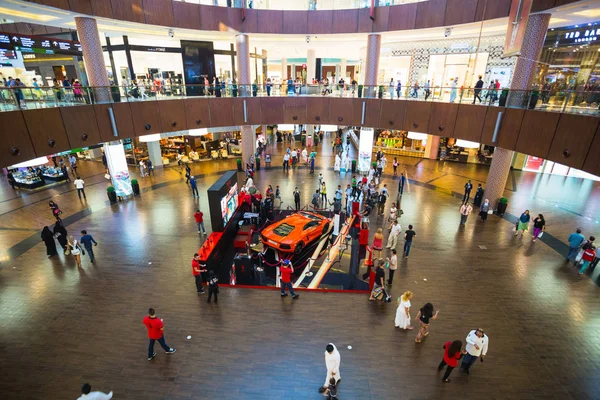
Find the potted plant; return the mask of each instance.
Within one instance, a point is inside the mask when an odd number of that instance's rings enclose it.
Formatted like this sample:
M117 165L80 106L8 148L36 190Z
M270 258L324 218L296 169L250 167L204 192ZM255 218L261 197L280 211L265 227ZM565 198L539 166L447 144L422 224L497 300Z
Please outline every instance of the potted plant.
M255 160L255 162L256 170L260 170L261 164L260 166L261 161L260 157L256 157Z
M136 178L131 180L132 188L134 196L138 196L140 193L140 189L139 184Z
M384 86L382 85L380 85L378 89L378 98L381 99L382 99L384 90Z
M497 210L497 215L502 216L503 216L506 211L508 203L508 199L505 197L501 197L498 203Z
M361 98L362 98L363 88L365 86L361 85L358 85L358 97Z
M239 159L236 159L237 168L238 172L243 172L242 164L242 160L238 158Z
M107 189L107 195L111 205L117 203L117 197L115 189L113 186L109 186Z

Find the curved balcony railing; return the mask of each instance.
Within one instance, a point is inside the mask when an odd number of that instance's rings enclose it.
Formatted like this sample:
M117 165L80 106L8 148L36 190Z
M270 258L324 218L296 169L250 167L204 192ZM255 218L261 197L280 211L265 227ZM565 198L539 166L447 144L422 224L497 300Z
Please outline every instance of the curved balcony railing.
M484 88L480 89L433 86L429 88L402 87L381 85L376 86L325 84L306 85L302 84L242 85L233 84L207 85L140 85L134 85L103 87L8 87L0 88L0 111L77 106L87 104L98 104L165 100L190 97L289 97L333 97L420 101L462 104L477 104L486 106L531 109L542 111L578 114L600 115L600 91L576 90L517 90Z
M236 8L259 9L286 10L338 10L364 8L369 8L371 4L371 0L174 0L188 3L204 5ZM374 0L375 7L389 6L427 1L429 0Z

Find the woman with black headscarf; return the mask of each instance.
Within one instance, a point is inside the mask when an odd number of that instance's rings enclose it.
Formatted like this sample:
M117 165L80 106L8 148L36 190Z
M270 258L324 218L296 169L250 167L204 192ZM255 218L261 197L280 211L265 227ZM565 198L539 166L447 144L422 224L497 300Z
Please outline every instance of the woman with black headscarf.
M53 233L52 232L49 228L48 226L45 226L41 234L41 238L44 243L45 243L47 251L47 254L49 257L57 254L56 246Z
M67 231L60 221L57 221L54 227L53 231L55 236L59 243L62 247L65 253L67 252L68 246L68 240Z

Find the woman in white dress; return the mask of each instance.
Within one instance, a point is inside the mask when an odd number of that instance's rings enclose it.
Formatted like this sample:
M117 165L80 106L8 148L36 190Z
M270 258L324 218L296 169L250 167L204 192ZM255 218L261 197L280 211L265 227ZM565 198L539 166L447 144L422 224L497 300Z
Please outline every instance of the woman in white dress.
M406 330L412 330L410 314L409 313L411 305L410 299L412 298L413 293L410 291L406 291L398 300L398 307L396 312L395 323L395 328L400 328Z

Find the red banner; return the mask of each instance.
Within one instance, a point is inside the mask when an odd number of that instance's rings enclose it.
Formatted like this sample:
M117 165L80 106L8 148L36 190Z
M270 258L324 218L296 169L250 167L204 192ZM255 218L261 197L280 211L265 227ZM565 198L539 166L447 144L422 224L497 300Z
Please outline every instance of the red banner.
M510 11L506 37L505 42L504 55L505 57L519 55L520 53L524 38L527 23L533 0L512 0Z

